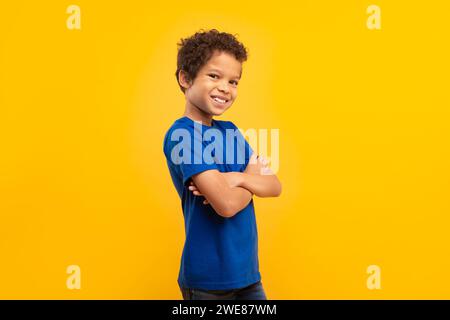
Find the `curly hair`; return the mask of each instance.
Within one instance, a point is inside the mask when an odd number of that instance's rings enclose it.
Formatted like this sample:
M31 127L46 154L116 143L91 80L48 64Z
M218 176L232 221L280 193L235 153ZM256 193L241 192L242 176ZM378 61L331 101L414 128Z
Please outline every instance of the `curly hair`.
M180 85L179 78L179 71L183 70L186 74L187 81L191 81L195 79L199 70L206 64L216 50L220 52L226 52L233 55L241 63L247 60L248 50L244 45L237 40L234 35L213 29L207 32L200 28L201 32L197 32L189 38L181 39L181 42L178 43L177 68L175 75L179 86L183 93L185 92L185 88Z

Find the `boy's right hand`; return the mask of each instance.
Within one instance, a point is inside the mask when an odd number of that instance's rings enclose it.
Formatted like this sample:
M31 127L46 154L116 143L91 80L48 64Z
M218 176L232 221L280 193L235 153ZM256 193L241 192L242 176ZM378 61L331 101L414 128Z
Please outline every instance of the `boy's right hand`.
M265 157L256 155L256 153L253 153L246 168L244 172L248 174L261 175L269 175L273 174L273 173L269 166L268 167L269 161Z

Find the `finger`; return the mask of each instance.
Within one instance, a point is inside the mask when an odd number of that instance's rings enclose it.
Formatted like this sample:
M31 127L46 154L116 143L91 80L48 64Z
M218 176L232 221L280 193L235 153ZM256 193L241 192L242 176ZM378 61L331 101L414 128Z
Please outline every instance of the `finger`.
M250 158L249 161L252 165L253 164L257 163L258 155L255 153L253 153Z
M208 204L210 203L205 199L203 202L203 204L207 205Z
M267 163L267 160L264 156L260 156L259 159L258 159L261 164L264 165Z
M193 194L197 196L203 196L203 194L198 191L193 191Z
M274 174L270 167L268 166L266 167L261 168L260 173L262 175L272 175Z

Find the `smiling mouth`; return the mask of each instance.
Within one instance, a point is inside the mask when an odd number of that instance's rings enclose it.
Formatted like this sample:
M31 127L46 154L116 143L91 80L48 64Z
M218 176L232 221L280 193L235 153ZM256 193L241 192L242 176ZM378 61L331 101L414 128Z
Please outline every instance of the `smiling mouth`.
M211 99L217 104L221 106L227 105L226 104L230 101L228 100L224 100L220 98L212 96L211 95Z

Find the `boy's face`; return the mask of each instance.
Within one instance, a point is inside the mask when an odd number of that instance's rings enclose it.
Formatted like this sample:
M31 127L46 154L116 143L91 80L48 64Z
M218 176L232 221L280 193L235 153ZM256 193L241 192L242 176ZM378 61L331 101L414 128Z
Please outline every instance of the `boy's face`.
M220 52L216 50L209 60L199 71L195 79L191 84L181 81L179 82L186 88L185 92L186 102L192 107L196 107L202 112L212 116L222 115L233 103L237 96L237 86L240 79L242 68L242 63L237 60L233 55L225 52ZM227 100L224 102L220 98Z

